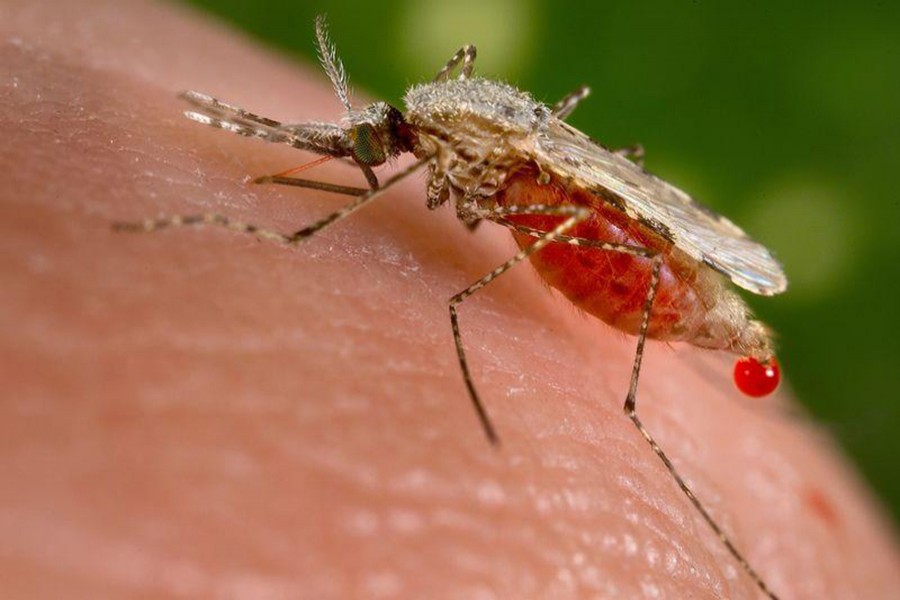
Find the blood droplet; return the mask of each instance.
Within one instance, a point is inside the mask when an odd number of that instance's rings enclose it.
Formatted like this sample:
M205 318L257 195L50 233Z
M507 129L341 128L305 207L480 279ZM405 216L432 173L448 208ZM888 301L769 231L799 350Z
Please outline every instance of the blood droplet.
M772 358L763 363L752 357L745 357L736 361L734 371L734 382L738 389L745 394L752 397L761 397L772 393L778 386L780 382L780 370L777 362Z

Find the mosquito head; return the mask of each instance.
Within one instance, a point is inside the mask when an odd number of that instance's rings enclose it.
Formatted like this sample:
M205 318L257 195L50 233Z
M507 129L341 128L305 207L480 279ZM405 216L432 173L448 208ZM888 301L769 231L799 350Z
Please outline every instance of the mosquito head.
M370 167L381 165L389 159L412 148L412 138L410 129L399 110L383 102L376 102L359 111L353 109L349 99L349 88L346 73L333 45L330 40L324 15L319 15L316 19L316 35L320 61L333 86L336 95L347 111L350 128L346 131L347 137L344 141L350 156L359 164Z
M401 153L412 150L411 131L402 114L398 109L384 102L376 102L359 111L351 111L348 119L350 125L347 132L351 156L358 163L371 167L380 165Z

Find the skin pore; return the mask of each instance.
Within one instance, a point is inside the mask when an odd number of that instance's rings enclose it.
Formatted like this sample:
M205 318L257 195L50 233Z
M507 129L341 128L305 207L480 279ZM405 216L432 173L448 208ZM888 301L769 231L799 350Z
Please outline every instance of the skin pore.
M274 118L336 120L341 110L321 72L278 59L232 32L178 7L140 2L6 2L0 13L0 163L6 167L0 205L0 374L5 387L0 409L0 578L9 597L508 598L757 598L756 589L693 509L621 410L636 341L578 312L523 264L460 306L460 320L476 382L503 443L491 450L470 407L454 355L446 299L509 257L516 247L507 231L488 225L471 234L446 209L431 213L424 206L423 178L414 176L354 217L291 249L220 230L201 228L137 235L111 232L112 221L212 211L291 233L348 200L321 192L251 184L250 179L312 160L312 155L195 125L182 117L177 91L196 88ZM900 588L897 546L891 526L820 427L786 414L788 391L760 408L741 398L730 384L731 356L650 342L638 397L638 412L695 491L770 586L784 598L881 598ZM303 175L349 185L365 185L358 171L333 161ZM300 23L297 35L311 35L313 23Z

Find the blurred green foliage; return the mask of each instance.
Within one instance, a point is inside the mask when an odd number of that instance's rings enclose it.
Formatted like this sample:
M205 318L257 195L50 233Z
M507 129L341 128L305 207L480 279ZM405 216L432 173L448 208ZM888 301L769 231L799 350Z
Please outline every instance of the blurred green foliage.
M479 46L478 72L505 79L551 103L580 84L591 84L595 94L574 113L573 124L613 147L641 142L647 150L647 166L735 220L778 253L792 281L788 293L773 299L750 298L759 315L779 332L780 358L798 397L836 435L897 516L900 512L900 325L896 314L900 305L900 197L892 178L900 172L900 2L631 2L599 3L499 0L396 0L327 2L287 0L191 0L286 53L313 60L313 16L327 10L332 32L354 85L398 104L407 85L429 78L460 45L471 41Z

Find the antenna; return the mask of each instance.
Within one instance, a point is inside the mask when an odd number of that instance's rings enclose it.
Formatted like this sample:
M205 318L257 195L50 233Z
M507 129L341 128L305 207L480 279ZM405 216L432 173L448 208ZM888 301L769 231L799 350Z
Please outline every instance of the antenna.
M317 16L315 22L316 35L320 61L333 86L335 93L348 112L352 111L349 96L347 75L343 65L337 55L336 50L329 38L325 14Z

